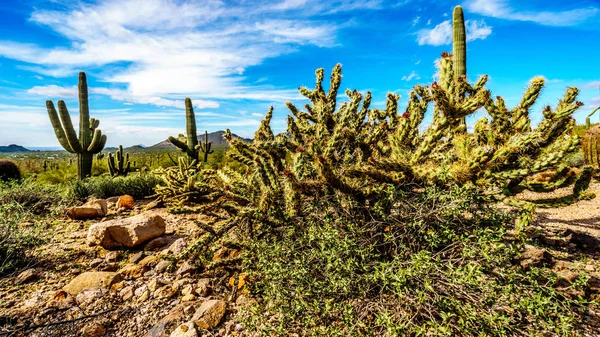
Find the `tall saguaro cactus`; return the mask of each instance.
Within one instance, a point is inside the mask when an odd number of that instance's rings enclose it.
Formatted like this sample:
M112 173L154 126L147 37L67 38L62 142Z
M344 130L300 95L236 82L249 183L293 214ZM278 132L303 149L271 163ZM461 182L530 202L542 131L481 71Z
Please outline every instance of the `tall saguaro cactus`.
M180 149L188 155L189 161L191 164L200 159L200 152L204 152L204 162L208 161L208 154L212 153L211 149L211 144L208 140L207 131L205 134L205 141L201 144L198 142L195 116L191 99L186 97L185 101L186 115L186 136L181 135L177 138L170 136L168 139L171 143Z
M466 33L463 10L461 6L455 6L453 13L453 66L455 77L455 79L459 79L462 76L466 76Z
M107 137L98 128L100 121L89 117L88 92L86 77L85 72L80 72L78 84L80 116L79 131L79 138L76 134L69 114L65 103L62 99L58 101L58 114L52 101L47 99L46 104L50 120L58 140L62 147L70 153L77 153L78 157L78 175L79 181L91 175L93 158L94 154L101 152L105 145Z
M466 33L463 10L461 6L455 6L453 13L453 26L452 24L453 32L453 68L455 81L466 80ZM466 117L463 117L461 123L466 126Z

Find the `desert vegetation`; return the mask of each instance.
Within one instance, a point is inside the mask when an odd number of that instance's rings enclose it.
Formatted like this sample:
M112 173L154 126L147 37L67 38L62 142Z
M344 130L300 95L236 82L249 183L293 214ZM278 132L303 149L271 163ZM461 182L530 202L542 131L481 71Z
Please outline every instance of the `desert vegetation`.
M0 269L2 294L0 336L63 334L81 336L594 336L600 328L600 239L597 215L588 214L589 231L543 225L541 209L569 209L597 205L599 162L599 125L577 125L573 115L581 106L577 88L568 87L556 105L542 107L542 122L531 124L532 108L545 85L544 77L533 77L516 106L507 108L504 99L486 88L487 76L468 82L464 18L460 5L453 12L453 51L440 56L435 82L414 86L405 111L399 109L400 96L389 92L385 107L372 107L372 93L347 89L342 97L342 65L335 65L328 77L324 69L316 69L314 87L298 89L309 102L302 108L289 101L286 133L275 134L270 126L275 106L268 110L252 140L240 139L228 129L223 134L228 147L213 147L207 132L199 139L192 100L186 97L186 134L167 138L177 149L147 151L133 148L104 149L107 139L98 128L99 121L90 117L85 73L79 75L80 124L78 137L64 102L46 104L57 139L68 153L28 153L0 160ZM487 112L470 131L465 118L479 111ZM432 122L423 123L428 113Z

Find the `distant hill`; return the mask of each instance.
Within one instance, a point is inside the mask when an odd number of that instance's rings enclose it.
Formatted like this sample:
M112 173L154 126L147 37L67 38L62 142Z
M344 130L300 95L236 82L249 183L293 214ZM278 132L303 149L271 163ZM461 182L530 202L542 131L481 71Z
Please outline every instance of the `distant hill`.
M223 137L224 131L215 131L217 132L208 133L208 141L211 142L213 147L219 147L228 146L227 141ZM167 139L159 143L153 145L148 148L171 148L175 149L176 147L171 143ZM235 137L241 138L243 140L249 142L253 140L249 139L240 137L234 134L231 134ZM198 137L199 141L204 141L204 134L199 134Z
M30 152L32 151L24 147L15 144L11 144L7 146L0 146L0 153L17 152Z

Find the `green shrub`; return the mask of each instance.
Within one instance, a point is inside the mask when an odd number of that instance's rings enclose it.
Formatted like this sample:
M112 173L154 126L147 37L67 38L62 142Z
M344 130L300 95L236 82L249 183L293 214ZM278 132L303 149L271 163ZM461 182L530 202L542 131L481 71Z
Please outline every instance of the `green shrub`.
M406 195L396 203L391 216L378 220L360 221L363 215L347 212L328 201L314 201L307 208L307 215L290 224L280 235L254 241L244 259L244 270L254 271L251 293L261 299L243 314L249 329L270 336L287 336L293 333L309 336L512 336L533 335L548 332L555 335L570 334L579 317L574 308L580 304L567 299L551 288L553 275L540 269L525 271L513 262L523 245L507 233L513 218L500 212L467 189L453 189L444 193L429 187L423 193Z
M37 182L32 178L27 178L20 183L12 182L4 183L0 183L0 205L15 203L35 214L43 214L51 212L59 212L73 201L68 194L66 189L59 185L53 185Z
M32 215L27 210L27 208L15 202L4 203L0 201L0 217L3 219L0 222L0 277L18 268L27 264L31 260L30 249L40 244L43 240L35 224L28 226L20 225L25 221L31 220Z
M99 198L104 198L128 194L135 198L139 199L150 196L155 194L154 187L158 184L160 180L150 173L144 173L140 174L135 174L124 177L114 177L106 176L94 177L79 181L74 182L71 186L72 195L79 200L84 200L91 196Z

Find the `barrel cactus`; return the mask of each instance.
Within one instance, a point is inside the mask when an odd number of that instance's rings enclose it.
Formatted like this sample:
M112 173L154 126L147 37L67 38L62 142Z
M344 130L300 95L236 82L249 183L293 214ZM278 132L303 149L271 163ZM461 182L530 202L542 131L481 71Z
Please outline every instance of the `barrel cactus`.
M78 179L81 180L92 175L92 164L94 155L101 152L105 145L107 138L98 128L99 124L99 120L89 117L88 90L85 72L80 72L78 85L80 114L79 129L79 138L77 137L69 114L65 103L62 99L58 101L58 114L53 103L51 100L46 101L47 108L50 120L58 140L62 147L69 152L77 154Z

